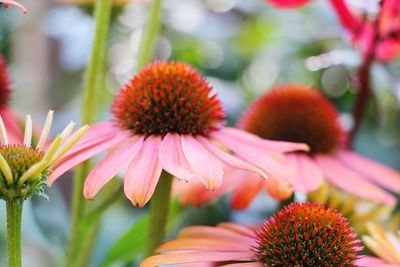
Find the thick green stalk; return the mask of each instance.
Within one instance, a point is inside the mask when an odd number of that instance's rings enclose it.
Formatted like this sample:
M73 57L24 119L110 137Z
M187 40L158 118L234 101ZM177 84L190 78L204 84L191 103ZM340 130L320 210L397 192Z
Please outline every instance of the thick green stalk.
M140 43L138 55L137 72L141 71L144 67L150 63L152 56L156 39L160 28L161 17L162 13L162 0L153 0L152 3L149 20L145 27Z
M105 59L107 38L111 13L112 7L112 0L96 0L94 12L95 20L95 33L91 56L86 72L84 88L84 95L82 115L82 120L83 124L92 124L95 120L97 102L102 79ZM89 162L86 162L76 174L74 182L72 205L72 213L70 237L68 248L67 262L70 263L74 256L74 251L75 243L79 234L79 225L85 210L85 201L83 197L83 185L89 169Z
M168 214L169 210L171 190L172 184L172 177L168 172L163 171L154 193L151 200L150 205L150 220L148 236L145 244L144 251L144 257L151 256L162 241L164 240L165 236Z
M17 201L13 200L6 201L7 225L7 237L8 251L9 267L21 267L21 232L22 214L23 204Z

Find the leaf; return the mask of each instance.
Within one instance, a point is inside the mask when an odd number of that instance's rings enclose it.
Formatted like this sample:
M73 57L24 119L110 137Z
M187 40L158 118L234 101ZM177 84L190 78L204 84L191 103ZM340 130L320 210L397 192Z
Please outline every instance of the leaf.
M129 262L134 260L142 253L146 239L147 239L148 227L150 219L148 215L145 215L136 222L126 234L116 241L107 254L103 263L101 266L104 267L108 267L117 262ZM171 233L179 221L179 218L182 212L180 205L175 201L170 204L169 210L170 209L167 228L167 233Z

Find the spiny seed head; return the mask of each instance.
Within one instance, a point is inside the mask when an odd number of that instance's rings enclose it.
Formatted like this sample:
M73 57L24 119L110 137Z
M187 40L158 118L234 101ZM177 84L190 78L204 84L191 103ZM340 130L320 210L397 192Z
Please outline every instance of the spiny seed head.
M284 267L288 266L299 267L317 267L321 266L328 267L353 267L361 249L360 244L362 242L356 239L356 235L343 216L336 211L319 204L305 203L293 203L274 215L267 222L266 220L257 232L257 241L258 245L255 249L259 262L269 267Z
M7 106L9 101L11 92L10 85L9 74L8 72L6 63L3 57L0 54L0 107L2 107Z
M240 127L265 139L305 143L311 147L311 153L332 153L338 148L342 141L343 137L343 133L338 121L338 115L333 105L316 90L297 85L277 87L263 96L250 106L240 121Z
M26 199L34 194L40 194L45 183L49 170L45 169L38 177L33 177L29 179L22 184L19 184L19 180L29 168L43 159L45 152L23 145L13 145L0 145L0 152L9 166L11 170L13 178L13 183L8 182L3 172L0 170L0 197L7 200L14 199Z
M131 130L134 134L153 135L159 135L163 136L170 132L181 134L202 135L206 135L217 128L224 116L223 110L220 102L215 95L211 95L212 89L200 74L191 67L182 63L171 63L157 62L147 67L124 86L117 95L112 106L112 112L121 128Z

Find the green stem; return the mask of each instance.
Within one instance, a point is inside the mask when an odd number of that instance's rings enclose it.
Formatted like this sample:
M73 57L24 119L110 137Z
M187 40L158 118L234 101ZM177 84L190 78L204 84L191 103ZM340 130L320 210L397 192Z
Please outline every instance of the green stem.
M164 240L165 236L168 214L169 210L171 190L172 184L172 176L168 173L163 171L154 193L151 200L150 207L150 222L148 236L144 248L144 257L148 257L152 255L161 242Z
M149 20L144 30L143 35L140 42L138 54L137 72L141 71L144 67L150 63L152 56L156 39L160 28L161 17L162 11L162 0L153 0L152 3Z
M7 235L8 251L9 267L21 267L21 232L22 214L23 204L17 201L13 200L6 201L7 225Z
M95 121L95 117L99 90L101 86L102 77L106 53L107 38L111 13L112 7L112 0L97 0L95 3L94 13L96 26L94 40L90 60L87 67L84 88L84 95L82 115L82 120L83 124L90 124ZM70 263L74 257L74 251L75 243L79 234L79 224L85 211L85 201L82 194L84 181L88 173L90 163L86 162L77 172L75 177L72 198L72 212L70 236L70 240L68 245L67 262Z

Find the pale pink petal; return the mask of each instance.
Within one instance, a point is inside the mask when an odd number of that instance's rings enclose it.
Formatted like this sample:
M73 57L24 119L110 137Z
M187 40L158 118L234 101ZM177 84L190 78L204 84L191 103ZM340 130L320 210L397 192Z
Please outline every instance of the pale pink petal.
M131 201L133 205L143 207L151 198L154 192L162 171L162 168L158 158L160 143L161 145L161 137L149 136L143 143L142 147L132 160L128 167L128 169L125 177L124 188L125 194Z
M386 166L366 158L356 153L349 151L342 151L338 153L338 157L345 165L363 175L368 179L390 190L395 192L400 193L400 173Z
M160 147L159 156L160 162L164 170L165 170L176 177L182 179L189 180L195 176L195 174L185 157L182 147L181 139L180 135L172 133L168 133L163 139Z
M224 265L221 265L221 267L264 267L264 265L262 263L258 262L246 262L244 263L236 263Z
M2 4L6 7L8 7L8 5L13 5L17 7L23 11L23 13L27 13L28 11L25 7L16 1L12 0L0 0L0 3L4 3Z
M249 236L254 238L255 236L255 232L252 230L246 227L232 223L222 223L218 224L218 227L230 230L240 234Z
M237 210L243 210L247 208L258 194L260 193L263 187L265 181L258 176L254 174L250 173L242 173L242 180L236 185L234 190L232 194L231 201L232 207Z
M316 155L315 157L318 163L321 167L325 174L327 179L332 183L343 190L360 197L366 199L381 203L390 205L392 206L396 204L396 199L390 194L378 186L371 183L355 172L343 165L340 161L336 159L332 156L320 155Z
M274 141L261 138L256 135L250 133L239 129L227 127L224 127L219 130L212 133L211 136L223 143L223 139L226 138L233 139L244 144L247 144L257 146L270 152L284 153L298 151L309 151L309 146L303 143L299 143L282 141Z
M89 199L93 199L99 190L111 179L124 167L128 165L129 163L137 153L141 147L143 142L144 137L134 137L126 140L122 142L113 148L94 168L90 173L87 178L84 185L84 194L85 198Z
M396 265L388 264L384 261L378 258L369 256L362 256L357 260L356 265L356 266L363 267L399 267Z
M88 147L78 152L71 154L63 156L60 160L56 162L55 166L53 166L53 171L50 175L48 181L50 187L54 181L67 171L72 168L76 166L90 158L108 149L114 145L122 141L127 138L125 135L118 135L113 138L105 141L101 143Z
M228 239L229 240L223 239L212 238L206 237L194 237L190 238L183 238L167 242L162 244L156 251L160 251L167 252L165 251L184 250L194 250L231 251L245 251L247 243L240 242L243 240L239 239L234 240ZM251 246L247 246L247 250L250 250Z
M223 170L221 164L218 159L214 156L201 144L193 137L189 135L181 135L182 146L185 156L187 160L197 176L199 177L207 189L214 190L221 186L223 178Z
M230 223L222 223L218 227L202 226L192 226L184 228L179 234L179 239L190 238L208 238L220 240L225 240L231 242L237 242L240 240L245 244L250 245L255 243L255 237L253 231L242 226Z
M203 263L213 262L236 261L246 260L250 260L255 257L253 252L223 252L203 251L198 252L193 252L174 254L170 254L158 255L148 258L141 263L140 267L150 267L161 266L171 264L196 263L205 262Z
M246 140L242 140L233 136L229 131L216 131L211 135L216 139L238 155L241 159L254 165L261 169L268 174L287 181L290 179L290 172L281 164L273 158L271 156L266 149L265 150L262 146L263 139L254 136L254 141L251 143L246 142ZM246 135L249 133L245 133Z
M246 170L257 173L265 178L267 178L267 174L263 171L260 169L225 152L215 146L209 141L205 138L203 137L199 137L198 139L201 144L203 144L206 149L212 153L220 160L226 164L234 168L236 168Z
M313 158L305 154L297 153L290 153L286 155L287 162L287 166L293 171L293 182L291 181L295 191L302 192L309 192L318 189L321 185L324 179L324 173L318 165Z

